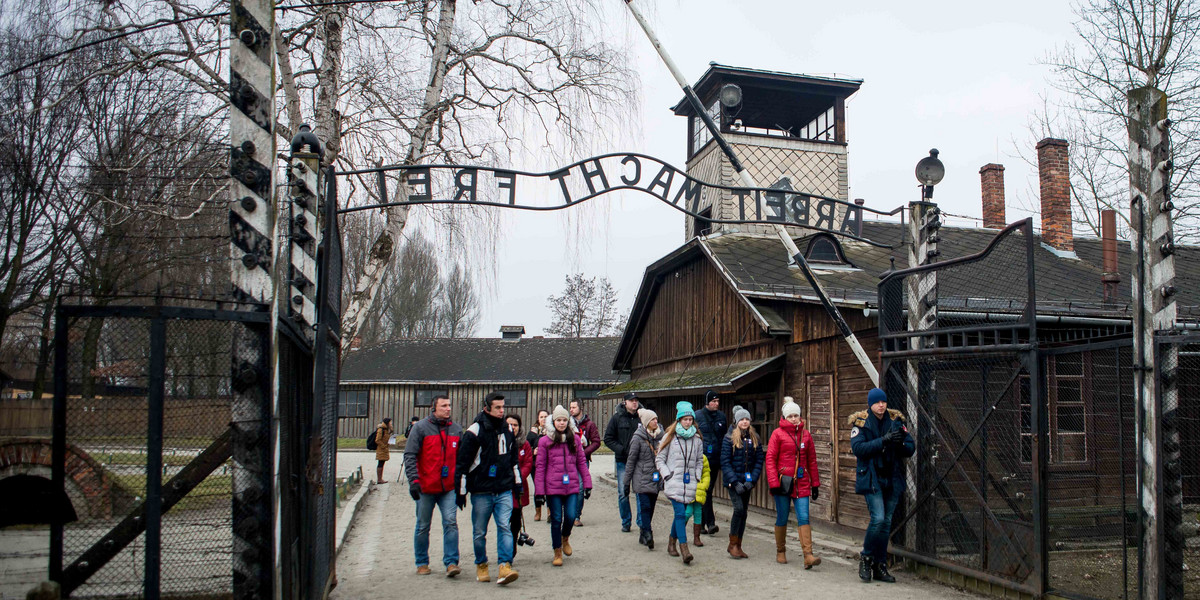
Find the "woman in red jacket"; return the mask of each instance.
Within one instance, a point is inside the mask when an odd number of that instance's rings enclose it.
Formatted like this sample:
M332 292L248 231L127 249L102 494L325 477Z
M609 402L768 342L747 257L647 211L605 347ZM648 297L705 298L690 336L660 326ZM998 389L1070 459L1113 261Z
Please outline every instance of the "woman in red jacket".
M529 478L534 465L534 454L531 446L521 432L522 422L518 414L513 413L506 416L506 420L516 440L523 443L518 452L518 464L521 476L519 483L521 489L519 496L514 490L513 509L510 520L511 531L516 541L513 548L515 557L518 546L525 545L529 538L523 530L523 507L529 505Z
M811 528L809 521L809 498L816 500L819 496L819 476L815 450L812 438L800 416L800 408L791 397L784 397L785 403L782 410L783 416L777 429L772 433L767 447L765 464L770 492L774 495L777 516L774 530L777 550L777 563L786 564L786 541L789 512L794 507L803 551L806 569L821 564L821 559L813 554ZM785 480L790 477L790 491Z

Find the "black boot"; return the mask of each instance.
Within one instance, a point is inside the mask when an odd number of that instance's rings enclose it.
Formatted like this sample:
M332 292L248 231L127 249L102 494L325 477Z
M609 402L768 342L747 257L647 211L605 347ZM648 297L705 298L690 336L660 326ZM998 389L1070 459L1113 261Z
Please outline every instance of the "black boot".
M646 530L646 545L648 549L653 550L654 546L654 541L652 531Z
M872 559L865 555L860 555L860 561L858 574L861 580L865 583L870 583L873 576L872 563Z
M645 530L640 530L639 539L638 538L638 543L642 545L646 545L646 538L647 538Z
M895 577L888 572L886 564L881 561L875 561L872 565L872 575L874 580L889 583L895 583L896 581Z

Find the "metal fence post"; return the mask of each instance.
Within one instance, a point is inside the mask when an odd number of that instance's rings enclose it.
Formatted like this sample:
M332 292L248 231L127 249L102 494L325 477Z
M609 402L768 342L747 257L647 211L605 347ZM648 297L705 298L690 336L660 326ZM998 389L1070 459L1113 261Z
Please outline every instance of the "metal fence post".
M55 330L53 375L54 393L52 421L52 452L51 475L54 489L65 494L66 421L67 414L69 326L65 312L62 307L60 298L55 310ZM62 584L64 552L64 524L61 511L53 511L54 516L51 526L49 570L49 579Z
M1036 278L1035 243L1032 220L1028 218L1021 230L1025 238L1027 302L1024 318L1028 319L1028 340L1031 349L1023 353L1030 383L1030 414L1033 443L1031 494L1032 498L1033 551L1036 560L1033 566L1033 587L1038 597L1044 595L1049 586L1049 523L1048 506L1049 422L1048 394L1043 363L1044 358L1038 350Z
M229 80L231 149L230 160L231 188L230 209L231 277L234 300L264 304L274 301L273 270L275 217L274 213L275 107L274 0L230 0L230 76ZM245 324L234 333L232 365L233 385L232 413L233 439L233 597L238 600L272 598L275 594L273 567L275 560L272 507L271 399L270 328Z
M1149 86L1128 92L1128 120L1132 243L1137 254L1132 283L1135 296L1134 325L1134 355L1139 411L1137 434L1139 453L1139 508L1142 524L1140 597L1170 599L1182 598L1182 489L1177 418L1178 392L1175 380L1157 367L1178 364L1178 347L1172 343L1156 348L1155 332L1174 330L1176 323L1174 249L1169 188L1171 171L1166 94Z
M162 516L163 435L166 357L166 320L159 315L151 321L150 335L148 409L147 414L146 485L145 515L146 519L144 565L144 591L146 600L156 600L160 597L161 585Z

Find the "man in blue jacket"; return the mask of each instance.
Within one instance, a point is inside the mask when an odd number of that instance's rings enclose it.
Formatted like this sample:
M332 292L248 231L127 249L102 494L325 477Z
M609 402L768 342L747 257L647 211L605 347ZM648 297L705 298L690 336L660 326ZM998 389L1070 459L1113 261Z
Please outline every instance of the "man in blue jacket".
M907 431L904 418L900 411L888 408L887 393L875 387L868 394L869 410L860 411L850 416L851 432L851 447L857 462L856 493L864 496L871 517L860 556L859 575L864 582L875 580L891 583L896 581L887 570L887 548L893 513L906 488L904 459L912 456L915 451L914 441Z
M705 397L704 408L695 413L695 424L703 439L703 448L710 465L710 477L706 500L703 505L701 532L714 536L720 529L715 522L715 515L713 511L713 491L718 488L722 442L728 429L726 414L720 410L719 394L712 390L707 390Z

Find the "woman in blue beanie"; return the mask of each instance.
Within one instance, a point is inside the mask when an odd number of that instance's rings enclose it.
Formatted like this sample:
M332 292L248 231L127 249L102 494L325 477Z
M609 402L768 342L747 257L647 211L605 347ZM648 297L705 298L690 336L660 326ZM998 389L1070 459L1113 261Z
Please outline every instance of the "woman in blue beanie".
M913 456L916 446L907 431L903 415L897 410L889 409L887 395L883 389L875 388L868 393L868 409L850 415L852 451L857 460L855 492L864 496L870 517L860 558L859 575L864 582L877 581L896 582L887 569L887 546L893 513L906 488L904 459Z
M685 565L694 561L687 544L687 528L688 506L695 502L698 488L701 482L704 464L703 442L694 422L694 410L689 402L681 401L676 404L676 422L669 428L660 445L655 464L664 483L664 492L671 501L674 513L674 517L668 547L668 555L681 556Z

